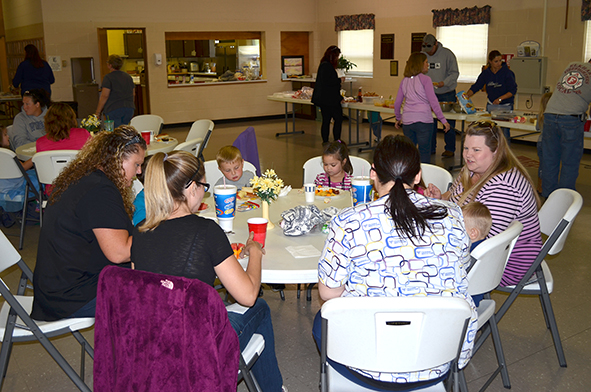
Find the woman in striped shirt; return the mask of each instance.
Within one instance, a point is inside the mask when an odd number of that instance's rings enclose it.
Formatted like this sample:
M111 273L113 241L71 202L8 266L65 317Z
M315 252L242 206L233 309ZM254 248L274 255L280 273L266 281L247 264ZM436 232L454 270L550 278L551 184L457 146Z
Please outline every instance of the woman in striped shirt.
M470 124L466 131L463 155L465 165L449 191L442 195L439 189L430 184L426 194L432 197L441 198L455 202L460 206L472 201L481 202L489 208L494 222L487 238L498 234L507 228L514 219L520 221L524 227L510 256L501 281L502 287L517 284L527 271L540 251L542 243L538 213L539 199L536 193L530 176L509 148L501 130L496 123L489 121L480 121Z

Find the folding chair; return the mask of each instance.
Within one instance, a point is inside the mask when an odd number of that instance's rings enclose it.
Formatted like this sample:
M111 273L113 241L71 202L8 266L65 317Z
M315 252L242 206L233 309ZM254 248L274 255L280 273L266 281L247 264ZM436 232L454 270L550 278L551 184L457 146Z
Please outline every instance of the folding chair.
M138 132L147 131L152 131L154 136L157 136L161 131L163 127L164 122L163 118L157 115L149 114L144 115L139 115L132 118L129 124L134 127Z
M498 367L480 390L485 390L500 372L505 388L511 387L495 314L496 302L490 297L490 292L498 286L501 280L504 270L517 239L524 226L518 221L513 221L506 230L484 241L475 248L471 255L475 262L469 272L468 277L469 286L468 291L471 296L484 294L484 298L478 306L478 327L479 331L484 325L489 326L492 332L492 337L497 357ZM462 369L460 375L467 392ZM477 352L476 346L473 351L472 356Z
M363 383L355 383L341 375L329 362L332 361L342 365L366 371L396 373L420 371L451 363L451 370L454 381L454 389L458 391L457 363L471 315L471 307L463 298L430 296L428 297L340 297L329 300L321 307L322 325L321 352L321 391L374 391L380 389L370 389ZM441 382L423 390L435 391L445 391L445 385Z
M198 157L199 152L203 143L203 139L201 138L196 138L179 144L173 149L175 150L179 150L186 151L197 157Z
M52 184L53 182L64 168L74 159L78 152L78 150L54 150L52 151L45 151L36 153L32 158L40 185L39 194L42 199L42 202L40 206L40 217L42 222L43 211L46 207L47 202L47 198L44 196L41 184Z
M213 121L205 119L201 119L203 120L198 120L193 123L190 129L186 139L187 141L192 140L198 138L202 138L203 142L197 156L198 158L203 159L203 151L207 146L215 125Z
M108 266L100 274L98 287L95 334L94 391L127 391L135 388L144 391L179 390L235 390L239 376L244 379L251 392L257 391L258 384L250 370L264 348L264 340L261 335L254 335L241 356L238 338L228 319L226 309L215 289L200 280Z
M450 172L443 168L436 165L431 164L421 163L422 178L425 185L431 183L438 187L442 194L446 192L453 183L453 178Z
M580 210L583 202L581 195L575 191L568 189L556 189L548 198L538 213L542 233L548 236L534 262L520 282L516 286L498 287L495 290L511 293L496 313L497 322L499 322L520 294L533 295L538 295L540 300L547 328L550 329L559 363L561 367L566 367L567 365L555 317L549 295L553 290L553 278L549 268L544 259L547 255L554 255L559 253L562 249L575 218ZM479 347L490 332L490 328L486 328L476 342L474 347ZM527 283L535 273L537 281Z
M27 214L28 202L36 200L41 204L41 196L36 187L33 183L14 152L5 148L0 148L0 179L12 179L25 178L25 190L23 200L22 215L21 222L20 235L19 250L23 248L26 221L31 219L27 218ZM33 192L33 196L29 195ZM38 221L35 218L34 221Z
M95 318L72 318L48 322L44 321L34 321L29 315L32 309L33 296L24 296L28 281L32 282L33 276L32 272L2 232L0 232L0 271L2 272L17 264L22 272L17 291L17 295L13 295L4 280L0 279L0 293L5 300L0 313L0 333L3 337L2 346L0 353L0 390L6 373L13 343L38 340L67 375L82 392L91 390L84 382L85 352L94 358L94 351L92 347L79 331L90 327L94 324ZM49 338L64 335L71 332L81 346L81 365L80 376L75 371L51 342Z

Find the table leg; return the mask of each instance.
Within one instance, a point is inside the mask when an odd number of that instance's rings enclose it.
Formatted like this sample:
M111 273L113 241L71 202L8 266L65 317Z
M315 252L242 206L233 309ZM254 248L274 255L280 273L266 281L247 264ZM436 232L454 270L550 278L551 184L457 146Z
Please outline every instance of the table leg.
M355 143L352 143L351 136L351 129L349 132L349 146L347 147L358 146L364 146L368 145L368 142L361 142L359 136L359 114L360 110L355 108L356 112L356 139ZM351 109L349 108L349 127L350 129L352 118L351 113Z
M456 169L460 169L462 168L464 164L463 159L463 154L464 140L463 136L464 134L465 120L461 120L461 128L460 135L461 139L460 152L460 164L458 165L453 165L448 168L448 171L452 171Z
M369 139L368 146L359 148L359 152L374 150L376 146L372 146L372 138L373 140L372 127L373 123L371 117L373 116L369 115L368 114L369 132Z
M289 118L288 115L289 111L288 108L288 104L289 103L285 102L285 132L281 133L276 133L276 137L284 135L304 134L304 130L298 131L295 130L295 103L292 103L292 129L291 133L288 129Z

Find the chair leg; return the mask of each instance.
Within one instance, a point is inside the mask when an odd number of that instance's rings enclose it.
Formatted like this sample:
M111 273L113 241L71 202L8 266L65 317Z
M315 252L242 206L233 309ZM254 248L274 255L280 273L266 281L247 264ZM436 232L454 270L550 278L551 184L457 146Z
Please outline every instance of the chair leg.
M552 336L559 363L561 367L567 367L565 356L559 334L558 328L552 306L548 292L544 282L544 286L542 289L542 293L540 296L544 304L545 312L544 312L547 318Z
M465 375L463 369L458 371L457 377L459 378L459 384L460 392L468 392L467 381L466 383Z
M258 384L255 377L253 376L245 362L243 357L240 354L239 365L241 375L244 380L246 385L249 392L261 392L260 386Z
M85 373L85 356L87 352L92 359L94 359L94 350L92 346L88 342L79 331L73 331L72 334L74 336L81 346L81 365L80 376L84 381Z
M311 294L313 286L314 288L315 283L310 283L312 284L308 284L307 291L307 301L311 301L312 299Z
M301 284L298 283L297 286L297 299L301 298L300 297L301 288Z
M510 389L511 387L508 371L505 358L498 327L494 313L489 320L489 324L491 329L492 339L495 350L497 356L498 368L500 370L503 383L505 388ZM498 372L494 373L490 380L492 383L492 381Z
M548 321L547 311L542 295L539 295L540 304L542 309L542 311L547 329L551 329L549 319Z
M26 223L27 210L28 206L28 202L26 198L25 197L24 207L23 205L21 220L20 240L19 241L19 250L22 250L23 248ZM28 192L28 186L25 187L26 192ZM29 193L24 193L27 194Z
M5 332L0 353L0 391L2 386L7 370L13 344L12 339L13 332L15 327L16 319L16 313L11 310L6 325Z
M282 301L285 301L285 297L284 290L281 290L279 291L280 295Z

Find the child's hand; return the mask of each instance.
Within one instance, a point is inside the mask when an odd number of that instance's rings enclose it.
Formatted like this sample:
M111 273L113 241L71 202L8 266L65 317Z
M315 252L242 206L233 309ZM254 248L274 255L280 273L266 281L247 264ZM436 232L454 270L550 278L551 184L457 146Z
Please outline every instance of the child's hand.
M429 183L427 187L424 191L425 196L437 199L441 199L442 197L441 191L440 191L438 187L431 183Z

